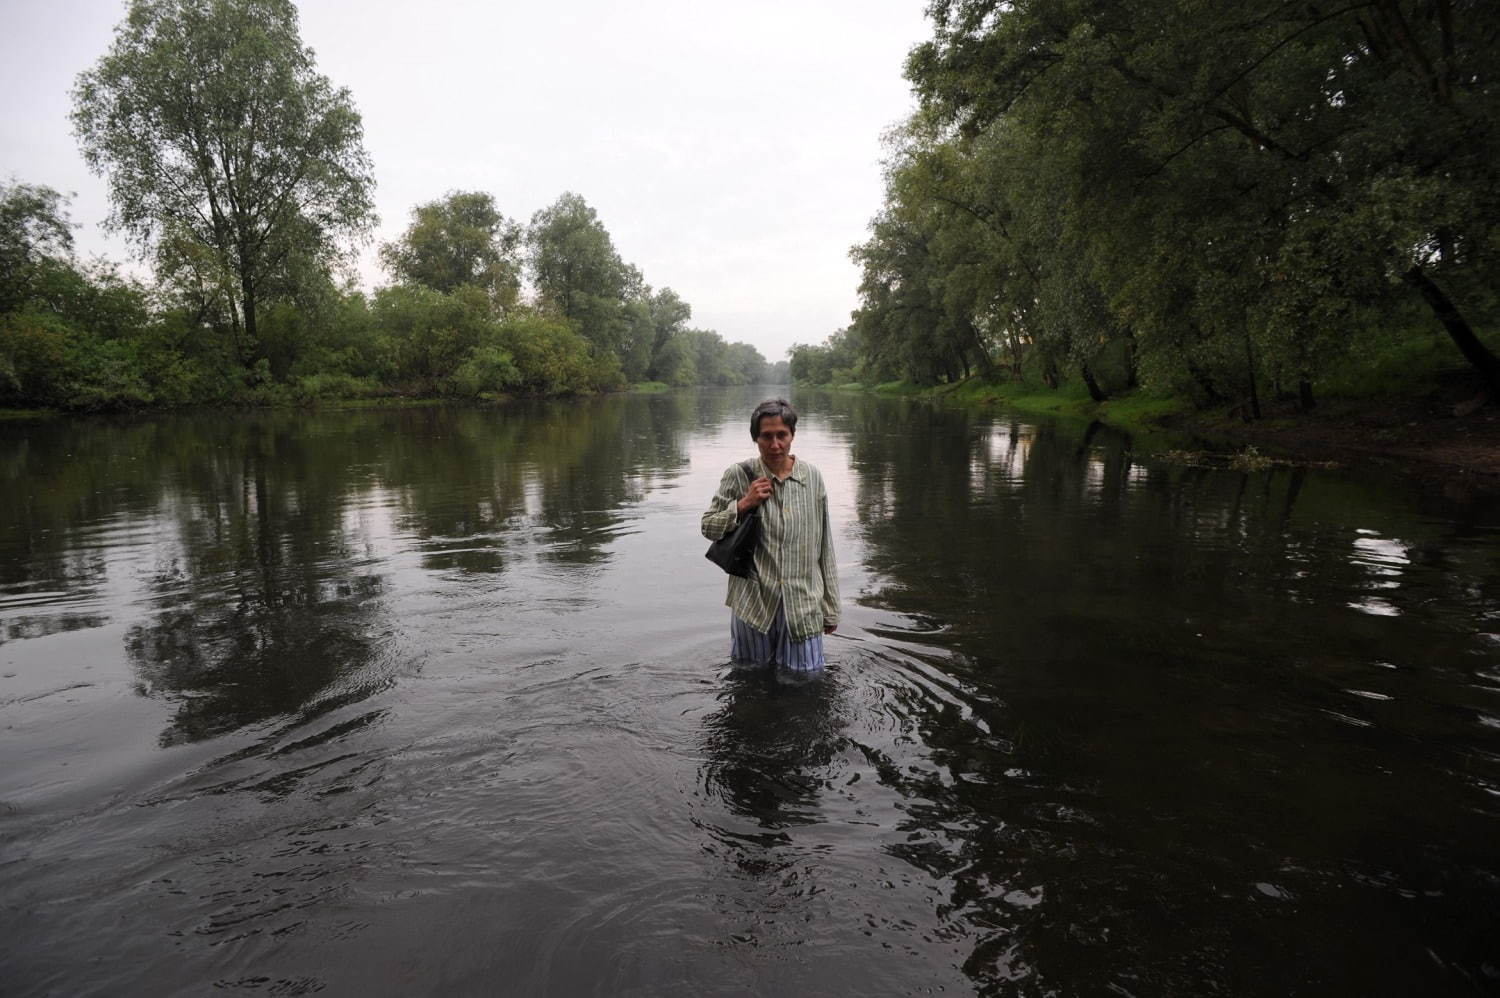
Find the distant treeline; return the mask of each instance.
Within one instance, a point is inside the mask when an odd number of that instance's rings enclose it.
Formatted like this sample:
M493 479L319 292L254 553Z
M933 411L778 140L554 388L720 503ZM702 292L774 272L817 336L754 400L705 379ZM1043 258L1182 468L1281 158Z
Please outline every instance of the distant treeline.
M770 365L752 345L725 342L714 332L689 327L691 307L669 288L654 290L615 252L607 232L581 198L567 193L523 230L498 213L489 194L461 191L416 208L406 234L380 253L394 280L369 295L337 280L324 261L291 261L262 299L254 337L247 334L230 288L189 267L164 271L152 285L125 278L114 265L74 261L62 199L49 189L18 184L0 189L0 404L88 409L195 404L271 404L339 397L561 395L619 389L628 382L659 381L670 385L739 384L786 380L786 364ZM530 269L535 292L523 301L521 278Z
M0 406L87 409L196 404L273 404L329 397L559 395L614 390L636 381L683 385L786 381L786 364L769 365L755 348L688 325L692 308L669 288L654 289L617 253L608 232L584 198L568 192L523 225L503 215L488 192L456 191L415 207L404 235L379 250L392 282L367 295L347 276L352 250L373 224L373 172L351 96L316 72L290 0L133 0L108 53L76 82L72 122L88 163L109 182L113 228L130 236L153 267L151 283L126 277L115 264L76 260L65 198L49 187L15 181L0 185Z
M1096 401L1142 384L1203 406L1238 405L1257 415L1267 394L1310 409L1322 385L1340 382L1360 361L1418 336L1447 338L1491 393L1500 395L1500 363L1493 351L1500 282L1500 5L1434 0L1241 4L1175 0L1077 0L1025 5L988 0L937 0L929 6L934 36L913 50L905 67L920 107L889 139L885 203L853 257L862 269L861 301L850 326L820 345L793 349L793 378L820 383L906 381L929 386L973 375L1082 382Z

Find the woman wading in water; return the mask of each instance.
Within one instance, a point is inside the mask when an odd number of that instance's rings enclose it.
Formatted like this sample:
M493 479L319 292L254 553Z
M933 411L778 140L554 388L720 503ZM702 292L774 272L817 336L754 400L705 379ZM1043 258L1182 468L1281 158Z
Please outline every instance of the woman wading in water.
M736 661L781 665L802 672L824 667L823 636L836 630L839 617L839 592L825 486L817 469L791 453L798 415L786 399L763 401L751 414L750 429L760 454L751 476L742 463L726 468L716 493L702 519L702 534L716 541L752 510L760 508L760 533L750 578L729 577L726 604L731 610L731 657Z

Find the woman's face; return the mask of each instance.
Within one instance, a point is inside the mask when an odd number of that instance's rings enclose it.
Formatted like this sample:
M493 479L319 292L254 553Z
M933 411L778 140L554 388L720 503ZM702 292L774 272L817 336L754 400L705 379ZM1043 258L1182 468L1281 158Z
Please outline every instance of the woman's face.
M759 430L756 440L762 461L769 465L779 465L789 451L794 434L779 416L763 416L759 423Z

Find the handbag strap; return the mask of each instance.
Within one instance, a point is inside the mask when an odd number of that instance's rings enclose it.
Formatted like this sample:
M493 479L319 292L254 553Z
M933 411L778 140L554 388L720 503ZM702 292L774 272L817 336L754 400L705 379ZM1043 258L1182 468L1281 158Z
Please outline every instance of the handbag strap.
M745 472L747 476L747 486L755 480L755 463L753 459L743 462L740 466ZM756 516L761 508L757 506L746 515L746 519Z

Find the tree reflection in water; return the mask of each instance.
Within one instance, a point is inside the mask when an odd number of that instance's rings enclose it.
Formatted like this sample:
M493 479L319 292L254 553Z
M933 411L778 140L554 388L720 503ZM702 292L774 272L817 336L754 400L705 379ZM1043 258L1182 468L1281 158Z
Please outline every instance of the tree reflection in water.
M571 598L580 600L627 522L623 513L652 483L686 465L684 407L694 406L693 396L521 404L501 410L431 408L307 418L290 412L183 421L172 450L151 469L160 492L152 501L171 521L176 556L160 555L150 582L153 617L130 628L125 644L143 693L173 698L178 707L163 744L210 737L279 715L313 716L386 688L399 666L395 649L401 629L390 608L393 544L417 552L421 570L452 578L477 595L493 589L512 564L559 566Z
M780 993L1347 994L1461 992L1494 969L1495 851L1500 509L1460 490L1431 493L1376 473L1206 468L1163 459L1117 431L852 396L794 399L807 417L806 447L835 487L847 610L824 677L802 686L704 666L722 650L721 583L702 559L695 520L720 468L745 447L743 415L764 392L748 390L476 409L230 414L44 425L0 434L0 598L13 798L36 811L6 826L16 862L8 930L27 985L92 990L204 991L220 981L359 992L393 980L487 982L507 955L568 974L582 988ZM102 945L120 959L79 962Z
M1338 966L1340 986L1370 991L1425 978L1427 961L1408 941L1421 937L1441 959L1478 968L1476 926L1454 917L1461 907L1434 900L1427 915L1392 907L1392 896L1469 893L1462 870L1494 869L1476 786L1489 785L1485 754L1447 751L1446 742L1489 738L1451 712L1483 654L1473 630L1500 577L1466 533L1496 517L1492 502L1417 491L1418 517L1393 501L1388 478L1287 469L1227 471L1137 454L1133 439L1107 427L996 418L982 412L902 408L853 400L848 408L856 514L871 580L859 601L884 616L876 634L898 646L932 648L946 693L929 696L894 668L887 674L919 736L873 756L879 778L909 800L903 826L913 837L889 850L945 884L944 914L972 940L965 970L984 986L1037 988L1084 980L1134 993L1201 993L1212 988L1284 994L1307 986L1303 967ZM1403 963L1376 968L1360 962L1369 940L1329 940L1322 931L1329 909L1363 922ZM1385 837L1398 785L1403 835ZM1421 856L1395 842L1425 842ZM1273 916L1286 931L1264 931Z
M143 693L172 697L177 707L162 744L203 739L283 714L318 713L363 698L389 680L389 669L376 668L378 647L390 637L382 601L387 585L382 575L362 571L359 537L349 533L345 514L358 497L358 462L334 459L335 453L360 450L362 433L335 437L303 432L295 423L275 418L244 424L240 438L218 443L240 459L195 463L185 469L185 492L173 501L177 554L150 578L155 617L130 628L125 643Z

